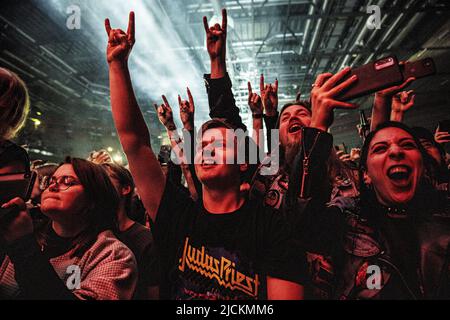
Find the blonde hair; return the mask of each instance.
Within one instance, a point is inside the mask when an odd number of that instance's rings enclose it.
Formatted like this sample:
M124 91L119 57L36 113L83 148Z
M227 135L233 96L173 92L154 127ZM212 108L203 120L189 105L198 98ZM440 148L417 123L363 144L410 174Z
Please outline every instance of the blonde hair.
M26 86L22 79L16 74L4 68L0 68L0 140L8 140L15 137L16 135L24 125L30 108L29 94Z

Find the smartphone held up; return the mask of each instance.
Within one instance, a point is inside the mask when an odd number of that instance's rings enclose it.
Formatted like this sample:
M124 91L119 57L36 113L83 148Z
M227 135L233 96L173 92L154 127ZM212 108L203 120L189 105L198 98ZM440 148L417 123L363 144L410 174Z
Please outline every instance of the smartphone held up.
M342 81L342 82L355 75L359 78L354 85L340 95L339 99L343 101L348 101L380 91L387 88L401 84L406 80L411 77L418 79L430 76L436 74L436 68L432 58L427 58L412 62L400 63L396 56L389 56L369 63L351 70L347 76Z

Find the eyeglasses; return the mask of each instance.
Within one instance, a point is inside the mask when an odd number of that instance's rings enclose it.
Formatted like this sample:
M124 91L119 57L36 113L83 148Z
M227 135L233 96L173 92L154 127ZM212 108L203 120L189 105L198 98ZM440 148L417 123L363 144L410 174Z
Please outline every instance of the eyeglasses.
M81 184L77 179L71 176L67 176L55 177L54 176L47 179L43 180L41 184L44 189L46 189L53 185L58 188L59 191L65 191L69 189L70 187Z

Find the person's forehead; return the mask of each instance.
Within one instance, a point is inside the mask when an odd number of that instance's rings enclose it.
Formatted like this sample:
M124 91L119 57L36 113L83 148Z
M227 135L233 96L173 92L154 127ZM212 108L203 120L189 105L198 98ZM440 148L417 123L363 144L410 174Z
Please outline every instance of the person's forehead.
M373 139L371 143L372 146L376 143L385 142L389 143L390 142L396 142L400 140L407 139L413 139L413 136L404 130L399 128L394 127L390 127L381 130L377 132Z
M293 114L304 111L310 114L310 111L305 106L299 105L295 104L297 105L292 105L288 107L286 107L283 111L282 115L287 113L292 114Z
M206 129L202 134L201 140L204 141L211 141L212 137L216 141L220 140L224 140L229 136L233 134L233 130L223 127L218 127L214 128Z
M67 175L76 177L73 167L71 164L63 164L55 171L54 176L57 177Z

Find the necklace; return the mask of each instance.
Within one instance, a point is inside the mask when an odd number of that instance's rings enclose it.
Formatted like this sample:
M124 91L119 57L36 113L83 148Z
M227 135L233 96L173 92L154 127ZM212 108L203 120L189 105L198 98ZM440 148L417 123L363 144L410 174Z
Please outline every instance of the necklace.
M309 165L310 157L313 152L319 137L322 133L318 132L314 140L309 153L307 155L305 144L305 131L303 126L302 128L302 152L304 156L303 161L303 171L301 187L300 192L300 198L305 198L306 189L305 185L307 176L309 175Z
M384 207L388 217L396 219L404 219L408 217L407 210L404 208L388 207Z

